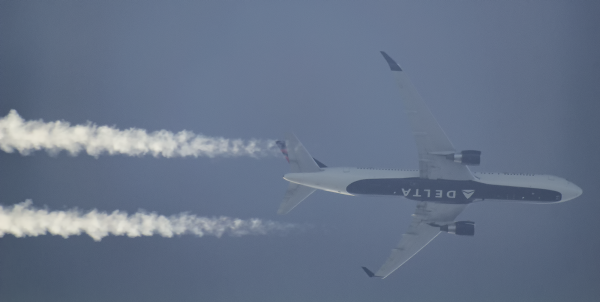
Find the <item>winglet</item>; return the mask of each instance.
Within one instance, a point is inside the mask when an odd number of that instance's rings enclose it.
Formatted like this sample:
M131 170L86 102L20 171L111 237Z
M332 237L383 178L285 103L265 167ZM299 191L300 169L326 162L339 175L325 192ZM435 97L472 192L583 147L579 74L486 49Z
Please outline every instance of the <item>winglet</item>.
M383 56L387 62L389 66L392 71L402 71L402 70L398 64L388 55L383 51L380 51Z
M374 273L367 268L363 266L362 268L369 277L376 277Z

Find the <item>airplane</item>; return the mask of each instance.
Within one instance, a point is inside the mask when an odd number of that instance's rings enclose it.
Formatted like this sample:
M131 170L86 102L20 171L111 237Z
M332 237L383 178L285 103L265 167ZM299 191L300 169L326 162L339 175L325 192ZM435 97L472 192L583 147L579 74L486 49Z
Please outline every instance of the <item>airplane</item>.
M285 174L283 178L290 183L277 214L286 214L316 190L320 190L347 195L374 195L395 196L417 201L417 205L410 224L397 246L392 251L386 262L375 273L363 266L366 274L370 277L386 278L411 258L442 232L463 236L475 236L475 223L471 221L455 221L456 217L471 203L485 200L498 201L512 201L542 204L558 203L574 199L582 194L582 189L566 179L551 175L471 172L468 166L480 165L481 152L476 150L466 150L458 153L403 70L389 55L381 51L400 88L400 95L418 150L419 170L361 168L351 167L329 167L312 157L295 135L287 134L285 140L277 141L278 146L290 165L290 173Z

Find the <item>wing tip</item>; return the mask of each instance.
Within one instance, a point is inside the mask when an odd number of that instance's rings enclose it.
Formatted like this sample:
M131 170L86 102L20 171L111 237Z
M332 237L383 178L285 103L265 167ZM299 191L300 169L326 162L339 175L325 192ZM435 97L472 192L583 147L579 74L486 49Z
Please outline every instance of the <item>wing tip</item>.
M401 67L388 55L384 51L380 51L392 71L402 71Z
M372 278L373 277L378 277L380 276L375 276L375 274L370 270L366 267L362 266L362 268L368 276Z

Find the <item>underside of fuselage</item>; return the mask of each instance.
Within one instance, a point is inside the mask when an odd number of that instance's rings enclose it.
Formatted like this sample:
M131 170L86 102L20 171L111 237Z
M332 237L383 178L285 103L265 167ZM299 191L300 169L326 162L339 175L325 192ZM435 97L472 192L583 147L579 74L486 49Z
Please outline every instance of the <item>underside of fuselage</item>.
M466 204L476 201L490 200L503 201L514 201L534 203L554 203L569 200L581 194L580 188L561 178L548 175L516 174L502 173L474 173L474 180L457 180L431 179L419 178L417 170L372 169L350 168L326 168L319 172L307 173L287 173L284 178L288 181L313 188L341 194L352 195L398 196L417 201L427 201L454 204Z
M408 199L420 201L431 201L443 203L462 204L470 203L474 201L491 200L505 200L539 202L556 202L562 200L562 194L558 191L536 188L485 184L475 181L435 180L416 178L384 178L382 179L366 179L355 181L347 186L346 191L351 194L374 195L402 196Z
M430 242L441 232L445 232L462 236L474 236L476 224L472 221L455 221L469 203L486 200L545 204L562 202L576 198L582 194L582 189L563 178L544 174L496 173L479 173L471 171L470 166L479 166L481 162L481 150L467 150L457 151L435 119L416 89L401 67L386 52L381 52L399 85L402 103L405 110L416 145L418 154L418 170L359 168L342 167L338 168L329 167L313 158L294 134L287 134L285 140L275 142L290 165L290 172L283 177L290 183L277 213L286 214L317 190L321 190L348 195L389 196L418 201L408 229L380 269L374 272L365 267L363 269L369 277L385 278L401 266Z

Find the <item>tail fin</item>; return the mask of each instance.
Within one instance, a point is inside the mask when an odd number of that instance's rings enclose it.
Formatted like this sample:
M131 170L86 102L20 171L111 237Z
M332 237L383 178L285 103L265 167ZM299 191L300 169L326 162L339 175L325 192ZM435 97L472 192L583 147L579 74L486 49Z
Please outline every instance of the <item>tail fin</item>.
M288 161L288 163L290 162L289 159L286 145L285 141L284 141L278 140L280 141L276 141L277 146L279 147L286 160Z
M279 147L286 159L290 164L291 172L293 173L316 172L321 171L321 168L325 168L327 166L315 159L311 156L294 134L290 133L286 135L286 141L277 141L276 143Z
M278 145L286 159L290 164L291 173L305 173L318 172L326 166L312 157L304 147L300 141L291 133L286 136L286 141L277 141L276 144ZM290 183L278 212L281 215L288 213L301 202L314 192L316 189L298 184L294 183Z

